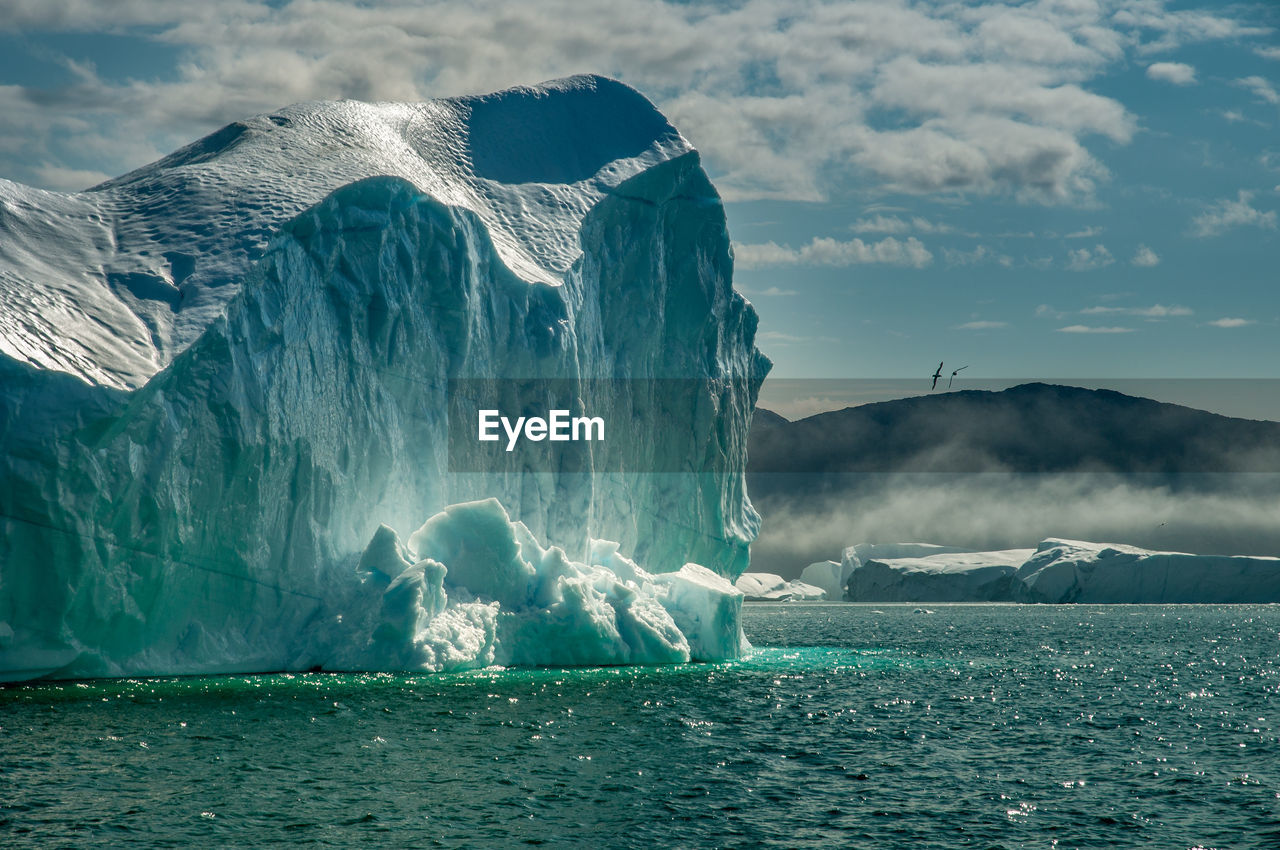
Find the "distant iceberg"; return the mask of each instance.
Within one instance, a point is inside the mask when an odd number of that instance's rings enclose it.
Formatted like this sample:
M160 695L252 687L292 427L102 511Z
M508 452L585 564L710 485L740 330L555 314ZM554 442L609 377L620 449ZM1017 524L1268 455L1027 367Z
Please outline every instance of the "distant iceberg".
M848 582L848 598L856 601L947 602L996 601L1014 601L1018 596L1015 574L1020 565L1035 552L1031 549L1016 549L994 552L956 552L896 558L868 558L851 572Z
M417 104L306 103L234 124L151 165L85 192L65 196L0 180L0 641L0 679L323 668L438 669L493 663L614 663L732 656L742 648L731 581L744 570L759 523L743 480L748 422L769 362L753 347L757 316L731 286L732 262L723 208L693 149L639 93L604 77L579 77L490 95ZM530 467L516 455L487 466L448 440L451 387L564 380L617 430L564 467ZM442 512L441 529L489 523L522 554L493 562L438 553L439 535L395 536ZM511 597L505 578L485 587L480 564L532 571L528 597ZM667 396L651 388L665 380L684 381L695 390Z
M1026 601L1062 603L1280 603L1280 557L1212 556L1146 550L1131 546L1056 539L1042 541L1033 556L1018 568L1016 575Z
M746 601L774 601L778 602L799 601L821 601L827 598L825 589L800 581L788 581L775 574L747 572L738 577L735 586L744 596Z
M826 599L831 600L842 600L845 596L849 573L840 562L827 560L813 563L805 567L800 576L799 581L822 590Z
M1017 549L989 552L928 553L926 549L911 557L867 557L851 569L847 583L847 600L870 602L970 602L993 601L1055 603L1280 603L1280 558L1245 556L1213 556L1151 551L1131 546L1050 538L1040 543L1036 549ZM889 544L886 551L905 551L921 544Z

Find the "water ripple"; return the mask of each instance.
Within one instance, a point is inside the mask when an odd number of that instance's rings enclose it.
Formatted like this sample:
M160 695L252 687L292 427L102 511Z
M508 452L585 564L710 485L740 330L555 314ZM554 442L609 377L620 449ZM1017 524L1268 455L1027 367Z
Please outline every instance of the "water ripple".
M0 844L7 846L210 846L303 843L321 846L786 847L1051 847L1272 848L1280 846L1280 752L1275 702L1280 691L1280 606L933 606L927 618L908 606L749 606L744 623L757 650L741 661L710 665L572 670L491 670L436 676L310 674L147 679L11 686L0 690Z

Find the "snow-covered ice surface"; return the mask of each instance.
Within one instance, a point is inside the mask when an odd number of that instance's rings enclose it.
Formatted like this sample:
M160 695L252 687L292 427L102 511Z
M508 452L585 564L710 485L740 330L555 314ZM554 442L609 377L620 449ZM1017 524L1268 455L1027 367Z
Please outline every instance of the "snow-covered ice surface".
M842 563L851 569L856 569L859 564L871 559L892 559L925 557L937 554L964 553L973 551L968 549L928 543L908 542L904 543L862 543L847 547L842 551Z
M855 571L860 569L866 561L873 559L893 559L926 557L934 554L957 553L971 551L966 549L927 543L907 542L903 543L861 543L845 548L842 553L840 567L842 595L830 598L846 598L857 601L857 597L853 596L850 589L850 582Z
M748 572L739 576L735 583L735 587L744 594L746 601L820 601L827 599L827 594L823 589L801 581L787 581L777 574Z
M57 369L109 387L139 387L202 334L238 292L249 268L284 224L340 187L367 177L399 177L444 206L471 213L499 261L524 282L563 283L583 251L578 236L587 213L607 194L654 165L692 153L692 148L640 94L613 80L583 76L487 95L417 103L307 102L234 123L152 164L81 193L60 195L0 179L0 294L0 353L44 369Z
M62 195L0 181L0 477L0 678L323 668L438 669L496 663L614 662L722 657L740 650L733 579L744 570L758 523L743 481L747 426L768 362L754 347L755 313L731 288L731 258L722 204L689 145L641 95L610 79L578 77L534 87L422 104L307 103L232 125L158 162L83 193ZM515 462L481 474L449 448L445 420L451 379L531 379L590 382L592 413L618 425L620 438L595 445L576 472L531 471ZM446 532L396 536L429 518L439 529L484 527L515 542L489 559L432 548ZM696 379L697 396L630 392L634 379ZM448 505L498 499L443 513Z
M906 557L869 557L853 569L848 580L848 600L872 602L963 602L998 601L1056 603L1280 603L1280 558L1244 556L1214 556L1152 551L1124 545L1047 538L1034 549L1017 549L989 552L957 552ZM921 544L888 544L885 551L906 551Z

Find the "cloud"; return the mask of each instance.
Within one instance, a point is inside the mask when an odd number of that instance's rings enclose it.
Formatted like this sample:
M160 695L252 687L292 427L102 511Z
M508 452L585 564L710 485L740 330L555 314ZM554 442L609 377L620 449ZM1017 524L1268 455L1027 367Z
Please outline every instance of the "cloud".
M80 191L110 179L111 175L99 171L70 168L44 163L33 170L43 185L59 191Z
M784 333L775 331L762 331L755 336L758 341L762 341L780 343L790 343L809 342L809 338Z
M22 33L113 33L162 45L181 54L181 62L142 79L105 79L86 63L71 69L71 81L56 87L0 87L0 173L48 185L30 164L29 151L43 151L50 167L119 173L231 121L306 99L414 100L487 91L591 70L617 77L650 96L702 152L725 199L820 200L875 189L954 196L997 195L1048 204L1088 202L1108 173L1090 149L1096 137L1125 145L1138 127L1135 118L1117 99L1091 90L1092 81L1131 60L1132 52L1261 34L1226 13L1169 10L1163 0L1130 0L1117 11L1091 0L1058 0L1030 6L877 0L873 2L752 0L728 4L643 0L625 4L568 0L476 0L472 3L212 0L193 5L140 0L111 4L6 0L0 29Z
M1235 81L1236 85L1250 90L1258 99L1274 105L1280 105L1280 94L1269 81L1260 76L1250 76Z
M1194 311L1189 308L1182 306L1166 306L1157 304L1147 308L1136 308L1130 312L1134 315L1150 318L1161 318L1193 315Z
M1093 238L1099 235L1103 232L1103 228L1098 226L1090 226L1081 230L1066 234L1064 238L1068 239L1087 238Z
M1110 265L1115 262L1114 258L1106 247L1101 244L1096 244L1093 249L1083 248L1072 250L1068 252L1067 268L1072 271L1089 271L1099 269Z
M1192 220L1192 234L1201 237L1217 236L1235 227L1250 226L1274 230L1277 226L1277 213L1273 211L1262 211L1252 206L1252 202L1255 192L1244 190L1239 190L1236 200L1222 199L1209 206L1206 211Z
M977 320L958 325L952 329L969 330L983 330L1003 328L1008 326L1008 323L1001 321Z
M1117 334L1134 332L1134 328L1097 326L1071 325L1057 329L1058 332L1076 334Z
M1146 76L1153 80L1161 81L1183 86L1194 84L1196 80L1196 71L1193 66L1181 63L1171 62L1156 62L1147 67Z
M1137 250L1130 263L1135 266L1148 268L1156 266L1160 263L1160 256L1153 250L1145 245L1139 245Z
M895 216L886 216L881 213L876 215L856 221L850 228L856 232L871 232L897 234L913 232L946 234L953 232L954 228L945 224L934 223L922 217L914 217L908 220Z
M762 296L770 297L793 296L799 294L794 290L785 290L775 286L771 286L759 294Z
M1035 317L1043 318L1062 319L1066 317L1068 313L1054 309L1051 305L1045 304L1039 304L1034 312Z
M1172 50L1190 43L1214 40L1232 40L1267 35L1271 31L1264 27L1248 26L1230 18L1195 9L1170 10L1162 0L1133 0L1114 12L1113 21L1141 40L1137 52L1148 54Z
M1189 316L1195 314L1192 309L1182 306L1168 306L1157 304L1150 307L1141 308L1125 307L1095 306L1080 311L1082 315L1122 314L1154 319L1163 318Z
M1206 323L1212 326L1220 328L1237 328L1253 324L1256 321L1242 318L1235 318L1225 317Z
M1006 268L1012 267L1014 262L1012 257L993 250L984 245L979 245L968 251L961 251L947 248L943 249L944 256L948 265L957 266L969 266L990 263L995 263Z
M816 237L808 244L797 249L771 242L759 244L734 244L736 266L742 270L774 266L820 266L845 267L854 265L876 263L918 268L923 268L932 262L933 256L920 241L913 237L902 240L889 236L877 242L866 242L856 238L845 242L825 237Z
M1266 59L1280 61L1280 47L1272 46L1255 48L1255 53L1259 56Z

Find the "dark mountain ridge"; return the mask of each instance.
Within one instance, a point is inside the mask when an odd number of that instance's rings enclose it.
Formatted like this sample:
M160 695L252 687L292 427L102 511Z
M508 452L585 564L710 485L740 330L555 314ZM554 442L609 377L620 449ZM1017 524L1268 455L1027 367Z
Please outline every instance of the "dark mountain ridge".
M972 390L874 403L823 413L792 422L769 411L758 410L750 432L748 470L753 475L773 473L821 474L836 473L1066 473L1070 472L1168 474L1280 472L1280 423L1235 418L1110 391L1029 382L1000 392Z

